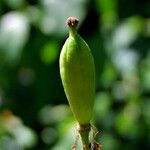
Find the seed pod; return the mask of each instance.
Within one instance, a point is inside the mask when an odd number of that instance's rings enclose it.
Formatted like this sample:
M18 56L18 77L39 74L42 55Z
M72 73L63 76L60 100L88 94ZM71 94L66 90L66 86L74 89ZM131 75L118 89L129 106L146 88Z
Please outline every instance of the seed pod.
M64 89L72 111L75 117L79 123L80 125L89 124L90 121L92 116L94 99L95 93L95 68L93 59L90 48L82 38L77 32L76 27L78 23L78 19L77 19L73 17L68 17L67 22L69 29L69 36L64 45L61 52L60 57L60 73Z

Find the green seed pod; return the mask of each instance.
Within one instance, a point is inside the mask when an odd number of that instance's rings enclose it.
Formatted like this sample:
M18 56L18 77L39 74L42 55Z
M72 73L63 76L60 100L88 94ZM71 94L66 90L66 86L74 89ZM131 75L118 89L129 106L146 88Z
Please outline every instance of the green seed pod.
M76 27L78 23L78 19L77 19L73 17L69 17L67 20L67 23L69 27L69 36L64 45L61 52L60 57L60 73L64 89L68 100L72 111L75 117L79 123L80 125L89 124L92 116L95 92L95 68L93 59L90 48L82 38L77 32Z

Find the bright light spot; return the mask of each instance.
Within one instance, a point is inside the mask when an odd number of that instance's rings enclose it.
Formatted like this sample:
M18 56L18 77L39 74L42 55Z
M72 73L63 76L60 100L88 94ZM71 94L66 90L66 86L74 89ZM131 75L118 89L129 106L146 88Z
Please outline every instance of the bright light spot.
M115 53L114 54L113 59L114 63L118 69L119 69L121 73L125 75L132 72L136 70L136 67L138 62L138 58L139 58L137 53L134 51L130 49L124 49L119 51Z
M3 53L0 55L4 55L3 57L7 62L12 63L17 62L20 57L22 50L23 46L24 46L28 36L29 32L29 25L27 19L23 14L16 12L10 12L2 16L2 17L0 21L0 46L1 50L0 53Z

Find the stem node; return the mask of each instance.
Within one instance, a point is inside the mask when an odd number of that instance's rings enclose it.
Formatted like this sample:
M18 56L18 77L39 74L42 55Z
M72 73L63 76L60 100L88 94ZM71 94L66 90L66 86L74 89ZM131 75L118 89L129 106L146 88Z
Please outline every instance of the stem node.
M78 131L80 134L83 146L82 150L90 150L89 134L91 129L91 125L90 124L82 125L79 124L78 129Z

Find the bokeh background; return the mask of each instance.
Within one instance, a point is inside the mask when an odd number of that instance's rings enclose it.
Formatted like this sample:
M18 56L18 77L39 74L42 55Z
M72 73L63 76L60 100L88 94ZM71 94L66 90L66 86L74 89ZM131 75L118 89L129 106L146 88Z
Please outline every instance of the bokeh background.
M62 47L68 35L68 31L65 22L66 18L70 16L80 17L79 32L91 48L94 57L96 69L96 92L94 112L92 123L98 128L99 132L97 139L102 145L104 150L150 150L150 0L1 0L0 3L0 150L69 150L74 143L76 135L76 123L69 108L64 92L60 78L59 69L59 55Z

